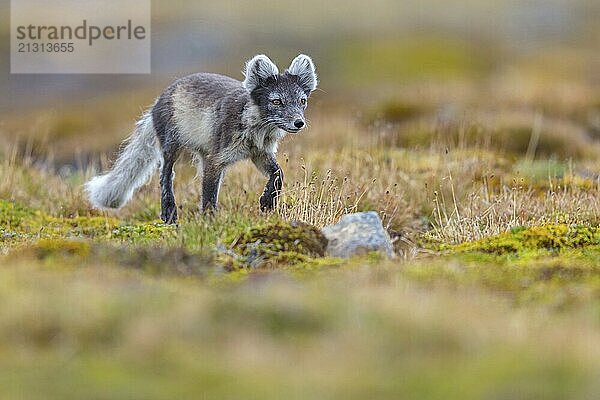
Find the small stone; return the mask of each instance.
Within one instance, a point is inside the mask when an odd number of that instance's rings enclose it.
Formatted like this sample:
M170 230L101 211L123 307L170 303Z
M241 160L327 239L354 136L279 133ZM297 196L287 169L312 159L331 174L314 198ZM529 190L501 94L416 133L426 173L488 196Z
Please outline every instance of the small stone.
M355 255L365 254L372 251L377 251L390 257L394 256L393 246L389 236L383 227L381 220L376 212L370 211L344 215L338 223L324 227L322 230L323 235L328 239L328 244L326 250L326 254L330 256L337 257L348 258Z

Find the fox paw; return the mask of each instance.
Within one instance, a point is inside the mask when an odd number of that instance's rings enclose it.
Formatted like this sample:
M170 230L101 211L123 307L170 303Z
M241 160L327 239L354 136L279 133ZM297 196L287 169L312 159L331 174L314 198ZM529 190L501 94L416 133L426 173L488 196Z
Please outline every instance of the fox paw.
M270 211L272 211L276 204L276 199L274 196L270 195L263 194L260 198L259 200L260 206L261 211L265 212Z
M165 224L176 224L177 222L177 208L174 206L164 209L161 213L161 218Z

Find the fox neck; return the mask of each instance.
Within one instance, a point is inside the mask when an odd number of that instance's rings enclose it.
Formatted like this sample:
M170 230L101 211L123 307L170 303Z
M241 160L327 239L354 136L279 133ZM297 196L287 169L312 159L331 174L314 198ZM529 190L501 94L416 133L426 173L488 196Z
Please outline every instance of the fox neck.
M278 141L286 135L285 131L276 126L271 123L268 123L261 117L258 106L251 99L247 104L243 111L241 121L243 127L243 137L251 142L257 149L275 153L277 150Z

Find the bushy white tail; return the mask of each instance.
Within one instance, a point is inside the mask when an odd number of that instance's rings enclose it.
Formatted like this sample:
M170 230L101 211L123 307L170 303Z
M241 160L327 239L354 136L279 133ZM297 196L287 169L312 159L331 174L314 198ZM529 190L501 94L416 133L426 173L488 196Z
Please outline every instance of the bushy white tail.
M125 146L112 168L108 173L93 178L85 184L85 190L92 205L96 208L107 208L118 209L127 203L131 198L134 192L148 181L158 166L161 156L157 146L157 140L150 111L147 111L137 123L135 131L127 141Z

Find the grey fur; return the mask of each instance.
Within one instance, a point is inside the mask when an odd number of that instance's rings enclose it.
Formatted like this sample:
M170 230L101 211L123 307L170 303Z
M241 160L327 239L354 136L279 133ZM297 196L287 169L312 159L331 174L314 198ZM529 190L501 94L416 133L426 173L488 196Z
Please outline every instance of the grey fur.
M162 157L161 184L161 218L168 223L175 223L177 219L176 203L173 191L174 165L183 150L190 151L198 162L203 177L202 206L204 210L217 207L218 193L226 168L237 161L250 158L268 180L260 202L261 209L268 210L274 207L283 182L283 174L276 160L277 143L289 132L296 133L305 127L304 113L309 95L316 88L317 79L312 60L303 54L295 58L288 70L281 74L269 58L259 54L247 62L244 82L218 74L200 73L178 79L161 94L152 108L141 120L136 131L108 174L94 178L85 185L91 204L100 208L119 208L130 198L134 190L147 181Z

